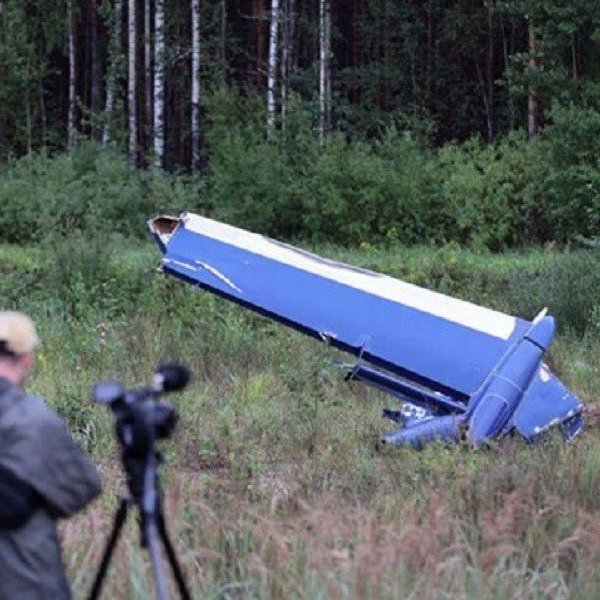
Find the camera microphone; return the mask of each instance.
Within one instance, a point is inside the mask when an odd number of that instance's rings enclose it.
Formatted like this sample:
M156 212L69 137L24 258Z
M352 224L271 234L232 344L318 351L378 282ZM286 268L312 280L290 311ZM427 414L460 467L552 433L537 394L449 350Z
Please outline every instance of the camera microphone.
M171 364L166 364L158 367L154 374L153 382L155 392L169 392L182 390L188 383L191 377L191 373L189 369L183 365Z

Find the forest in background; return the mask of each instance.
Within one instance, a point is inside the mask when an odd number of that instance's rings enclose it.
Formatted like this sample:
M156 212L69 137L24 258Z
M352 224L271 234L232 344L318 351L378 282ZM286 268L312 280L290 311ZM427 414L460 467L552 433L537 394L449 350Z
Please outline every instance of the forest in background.
M80 216L92 209L121 230L136 218L140 224L155 210L195 210L276 236L355 245L390 243L458 244L495 250L549 242L563 243L600 236L600 91L600 1L480 0L176 0L0 0L0 199L6 224L19 214L18 232L5 234L5 242L23 242L38 237L36 210L44 210L40 197L49 201L46 218L56 227L82 227ZM125 156L132 175L120 167Z

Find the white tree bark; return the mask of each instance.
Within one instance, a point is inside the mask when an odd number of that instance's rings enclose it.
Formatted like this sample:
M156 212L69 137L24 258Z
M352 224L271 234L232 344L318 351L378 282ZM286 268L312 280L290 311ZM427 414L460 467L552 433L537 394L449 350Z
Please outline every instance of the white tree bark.
M323 141L325 133L329 130L331 110L331 80L330 67L331 45L331 17L329 0L319 0L319 123L318 130L321 141Z
M122 0L115 0L112 26L111 30L110 49L109 55L110 63L108 69L105 109L105 115L102 138L102 145L106 148L111 141L111 133L116 87L118 72L118 65L120 61L121 47Z
M71 151L75 145L76 127L76 72L75 27L73 8L73 0L68 0L68 22L69 34L68 38L69 54L69 87L68 110L68 147Z
M319 0L319 126L318 128L320 140L323 141L325 129L325 119L326 109L325 105L326 87L326 63L325 22L326 0Z
M275 127L276 103L275 97L276 91L276 82L278 51L278 35L279 13L279 0L272 0L271 9L270 37L269 42L268 74L267 83L267 135L270 140L274 137Z
M153 86L152 71L151 21L151 0L144 0L144 82L145 114L146 134L148 136L148 130L152 124L152 106L153 102L152 95Z
M162 169L164 165L165 130L164 111L165 58L164 23L164 0L156 0L155 9L155 34L154 57L154 166L158 169Z
M200 0L192 0L191 6L192 28L192 74L191 120L192 170L200 170L200 148L201 126L200 100L201 96L200 79L200 15Z
M325 25L325 46L326 50L325 81L325 104L326 108L325 119L325 131L328 132L331 127L332 95L332 72L331 65L332 61L331 38L331 4L330 0L326 0Z
M128 159L129 165L132 170L137 167L137 107L136 98L137 94L136 75L136 4L135 0L129 0L128 5L128 130L129 128L128 136L129 140L128 147Z

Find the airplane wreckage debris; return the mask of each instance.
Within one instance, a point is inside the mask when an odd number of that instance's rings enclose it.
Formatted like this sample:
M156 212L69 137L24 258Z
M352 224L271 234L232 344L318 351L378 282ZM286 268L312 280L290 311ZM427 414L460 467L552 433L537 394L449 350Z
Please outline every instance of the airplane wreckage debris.
M464 438L474 446L516 431L530 441L552 426L559 425L568 440L582 431L582 404L549 370L543 360L555 334L555 320L543 311L531 322L415 286L388 276L332 261L280 242L188 212L178 218L159 217L149 222L149 227L163 253L162 271L258 312L357 357L357 363L349 368L346 380L360 381L400 399L400 409L385 409L382 415L403 426L382 436L381 442L397 446L407 444L417 447L434 440L458 441Z

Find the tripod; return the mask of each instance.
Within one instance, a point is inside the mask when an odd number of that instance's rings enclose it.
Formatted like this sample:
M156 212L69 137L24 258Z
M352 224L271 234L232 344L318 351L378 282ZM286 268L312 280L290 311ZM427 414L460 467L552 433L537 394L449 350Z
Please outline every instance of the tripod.
M190 600L191 596L188 590L172 544L168 536L161 504L157 467L158 457L153 449L143 458L123 458L130 493L122 498L115 514L113 524L89 599L97 600L112 557L113 552L126 519L129 507L134 504L138 507L141 539L141 546L148 549L152 566L157 600L168 600L168 585L160 555L159 540L163 543L182 600Z

